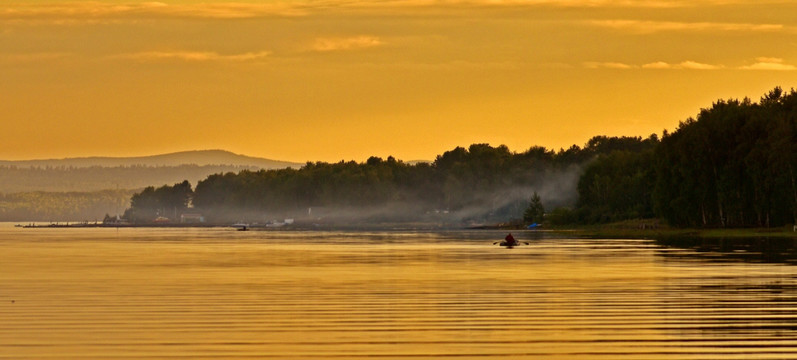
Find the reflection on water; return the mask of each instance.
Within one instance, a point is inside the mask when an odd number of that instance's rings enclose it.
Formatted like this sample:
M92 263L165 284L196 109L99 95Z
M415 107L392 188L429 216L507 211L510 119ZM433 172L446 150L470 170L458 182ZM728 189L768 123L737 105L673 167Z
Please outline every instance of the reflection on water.
M657 244L669 247L692 249L696 251L695 255L708 259L713 259L717 261L737 261L768 262L797 264L797 238L782 238L768 237L746 238L707 238L685 237L671 237L657 240Z
M5 227L0 228L0 358L20 359L205 358L229 359L294 358L385 358L668 359L788 359L797 357L797 283L794 266L788 263L717 261L699 256L695 249L673 247L642 240L553 239L534 233L515 233L516 239L532 243L511 250L491 244L506 233L482 231L474 232L422 233L237 232L225 229L17 229Z

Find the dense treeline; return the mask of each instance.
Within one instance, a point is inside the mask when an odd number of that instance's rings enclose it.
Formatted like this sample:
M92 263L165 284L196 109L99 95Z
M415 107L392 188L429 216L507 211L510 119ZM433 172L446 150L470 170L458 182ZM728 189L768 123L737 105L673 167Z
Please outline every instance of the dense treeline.
M651 201L653 186L655 182L654 159L654 151L660 143L656 134L634 144L627 144L599 157L587 166L578 183L578 210L576 214L562 214L562 209L551 219L555 222L568 223L603 223L628 219L649 218L655 217Z
M0 193L0 221L102 221L104 214L117 214L129 206L131 197L136 190L105 190L94 192L31 192L7 194Z
M676 132L662 139L662 143L656 153L656 184L653 198L657 213L673 224L685 226L779 226L797 220L797 185L795 181L797 166L797 93L793 90L788 93L776 88L764 96L758 104L747 99L719 101L709 109L703 109L696 118L682 122Z
M335 215L355 211L362 220L429 220L429 214L446 213L450 220L501 221L539 218L535 209L551 209L543 220L555 224L578 223L600 223L633 219L660 218L675 226L712 227L778 226L797 221L797 92L775 88L756 103L749 100L720 100L694 117L681 122L675 132L647 138L594 136L583 148L576 146L556 152L538 146L521 153L512 153L506 146L472 145L467 149L459 147L438 156L434 162L411 165L392 159L370 158L366 162L310 163L299 169L230 172L211 175L197 184L195 191L188 194L195 208L218 222L246 216L290 216L314 209L334 209ZM164 196L174 189L162 187L160 193ZM152 216L156 213L150 208L141 212ZM134 208L145 206L134 200ZM150 189L149 195L156 196L156 189Z
M6 193L45 191L50 192L77 192L96 191L110 189L140 189L153 184L175 183L187 179L194 183L214 173L246 170L255 170L256 168L250 167L227 165L213 165L147 166L143 166L89 167L32 167L0 166L0 189Z
M671 134L665 133L660 142L653 137L639 150L615 152L599 158L587 168L579 183L579 207L569 219L581 222L602 222L641 217L659 217L676 226L713 227L779 226L797 222L797 92L776 88L755 104L750 100L720 100L707 109L702 109L696 118L687 119Z
M191 183L186 180L183 181L172 186L165 185L158 188L150 186L138 193L134 194L131 198L131 206L124 212L124 218L132 220L147 220L156 219L159 217L170 217L175 218L186 210L190 204L193 193Z
M483 144L473 144L468 149L457 148L441 155L432 163L406 164L391 157L384 159L373 157L364 162L309 163L300 169L232 173L213 175L198 183L192 204L214 218L224 218L229 214L239 217L241 212L278 216L292 216L316 209L315 216L332 216L377 221L408 221L424 219L429 212L446 213L463 220L479 220L485 218L518 218L523 209L523 200L527 199L533 187L549 187L551 192L568 193L566 185L575 183L576 170L557 163L555 154L544 149L535 149L522 154L513 154L505 146L493 147ZM566 177L571 173L569 181L545 183L550 176ZM555 189L559 184L566 188Z
M534 191L538 192L548 207L571 205L576 201L576 184L583 165L597 155L622 150L634 151L644 146L641 138L614 138L599 136L590 140L584 148L576 146L557 152L541 147L533 147L522 153L511 152L506 146L493 147L486 144L474 144L466 148L458 147L439 156L431 163L408 164L390 157L383 159L374 156L364 162L308 163L300 169L292 169L230 172L212 175L198 183L192 197L193 207L215 221L226 221L244 218L257 219L292 217L309 213L314 217L329 216L346 217L372 221L409 221L430 219L431 214L452 221L494 221L521 220ZM157 212L134 199L133 209L152 216Z

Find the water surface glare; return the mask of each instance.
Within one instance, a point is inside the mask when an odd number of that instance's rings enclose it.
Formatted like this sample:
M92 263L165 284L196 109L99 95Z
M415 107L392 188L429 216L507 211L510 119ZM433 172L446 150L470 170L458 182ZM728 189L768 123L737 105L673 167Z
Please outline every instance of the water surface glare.
M532 359L797 359L797 273L790 263L745 262L656 244L647 240L571 239L531 232L515 233L518 239L532 244L509 250L492 244L506 233L486 231L462 232L239 232L226 229L23 229L0 226L0 359L260 359L267 358L344 359L355 358L470 359L493 358Z

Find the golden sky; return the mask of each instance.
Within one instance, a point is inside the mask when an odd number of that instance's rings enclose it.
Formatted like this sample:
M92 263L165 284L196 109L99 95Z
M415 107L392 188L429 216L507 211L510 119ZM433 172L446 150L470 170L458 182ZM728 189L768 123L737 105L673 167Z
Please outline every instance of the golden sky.
M454 147L475 143L506 144L512 151L523 151L534 144L556 149L586 142L592 135L647 135L669 129L719 98L758 98L774 86L797 87L797 1L789 0L338 0L263 1L111 1L13 0L0 3L0 159L60 158L78 156L134 156L195 149L224 149L247 155L294 161L363 160L372 155L410 160L431 158Z

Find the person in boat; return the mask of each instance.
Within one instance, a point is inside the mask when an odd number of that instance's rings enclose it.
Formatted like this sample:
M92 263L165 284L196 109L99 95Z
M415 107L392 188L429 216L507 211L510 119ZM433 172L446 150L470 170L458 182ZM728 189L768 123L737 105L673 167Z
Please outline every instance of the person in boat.
M513 236L510 232L505 238L504 240L500 242L500 246L504 246L508 248L512 248L520 245L520 241L519 243ZM523 242L523 244L527 245L531 244L528 242ZM495 241L492 245L499 244L499 242Z
M503 243L500 245L509 246L514 246L518 245L518 244L517 240L513 237L511 233L509 233L505 238Z

